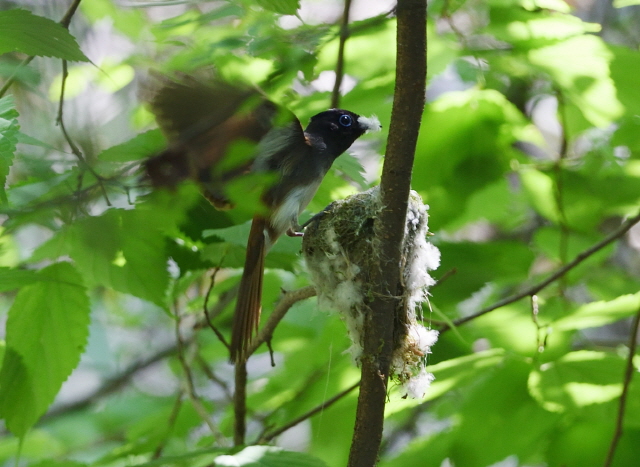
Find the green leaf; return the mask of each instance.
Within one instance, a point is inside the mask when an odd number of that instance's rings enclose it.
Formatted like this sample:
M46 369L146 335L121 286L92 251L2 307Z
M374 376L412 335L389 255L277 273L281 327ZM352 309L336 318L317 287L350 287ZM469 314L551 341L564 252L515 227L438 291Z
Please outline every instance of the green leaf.
M529 11L509 5L501 7L493 6L490 11L491 17L486 30L497 38L510 43L517 47L533 48L551 44L555 42L589 32L598 32L601 28L600 24L587 23L574 16L538 9L534 11Z
M19 130L19 124L17 120L18 114L12 96L7 96L0 99L0 202L7 203L7 197L4 189L9 170L12 164L18 138Z
M360 189L366 189L366 181L363 175L364 173L364 169L358 159L349 154L344 154L334 161L332 168L340 172L341 172L354 182L359 185Z
M34 15L28 11L19 9L0 12L0 54L11 52L21 52L28 55L54 57L72 61L90 61L80 49L74 37L61 25L49 19Z
M88 464L71 461L44 460L44 461L33 464L30 464L30 467L87 467Z
M470 387L470 395L457 405L456 416L460 424L455 430L455 443L450 454L454 465L479 467L491 465L511 455L515 455L522 460L534 453L538 452L540 441L557 420L557 416L542 409L529 394L527 388L527 381L531 367L527 360L511 358L506 360L500 365L488 371L486 376ZM521 430L524 425L527 429Z
M214 465L221 467L325 467L328 465L320 460L307 454L296 452L286 451L280 448L267 446L248 446L241 451L233 455L225 455L219 456L214 459Z
M104 161L117 162L121 162L136 161L155 154L159 152L166 147L167 143L165 138L159 129L155 129L137 135L133 138L121 144L114 146L103 151L99 154L98 158Z
M519 154L513 149L513 143L518 140L531 140L533 133L530 126L519 111L501 94L493 90L473 90L446 93L426 107L418 142L412 184L430 207L430 216L437 225L431 226L436 230L462 215L467 201L472 194L503 177L509 167L509 162Z
M628 6L639 5L640 5L640 0L614 0L612 5L616 8L623 8Z
M165 297L169 279L164 237L162 227L167 218L162 216L160 210L156 213L139 207L133 210L110 209L101 216L86 218L64 228L51 239L36 250L31 261L70 255L85 278L86 282L91 285L107 286L121 292L128 293L164 307Z
M613 58L612 52L608 50L601 38L593 35L580 35L550 46L529 51L528 60L537 68L549 74L552 80L560 86L568 109L578 110L580 118L584 118L588 124L581 122L572 114L568 114L570 127L566 130L572 136L591 125L601 127L608 125L623 114L625 108L618 98L615 84L611 77L609 65Z
M262 7L270 11L285 15L295 15L300 6L299 0L257 0L256 3Z
M527 167L522 169L519 173L525 192L534 208L540 214L549 220L555 223L559 223L560 219L560 215L555 198L554 191L554 182L552 178L543 172Z
M531 373L528 384L530 393L547 410L554 412L562 412L568 410L579 410L588 405L605 403L618 398L622 390L622 382L624 367L624 360L619 356L611 353L582 350L569 353L557 361L545 364Z
M35 271L9 268L5 267L0 267L0 292L4 292L20 288L25 285L31 284L40 280L38 275Z
M41 281L24 287L18 293L8 315L6 335L6 351L0 373L0 414L6 421L6 425L16 436L23 437L53 401L62 384L77 365L87 342L90 310L89 301L81 276L70 263L55 263L39 272Z
M556 321L552 326L555 330L570 330L597 327L612 323L631 316L638 312L640 308L640 293L631 295L625 295L610 301L600 301L594 302L581 306L574 312Z

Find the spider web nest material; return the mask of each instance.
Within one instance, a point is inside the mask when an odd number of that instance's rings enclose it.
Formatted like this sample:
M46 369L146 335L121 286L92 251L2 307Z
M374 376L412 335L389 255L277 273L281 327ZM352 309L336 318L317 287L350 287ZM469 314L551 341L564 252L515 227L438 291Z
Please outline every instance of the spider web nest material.
M315 220L306 228L302 246L304 256L313 282L318 292L319 308L338 311L347 328L352 344L349 351L358 365L363 349L365 315L369 312L368 306L374 294L370 273L380 264L378 255L380 249L374 233L374 223L381 208L379 186L333 203ZM391 368L391 378L401 385L405 394L415 398L422 398L434 376L426 371L427 357L437 339L437 332L422 325L422 304L428 300L428 288L435 283L428 272L439 267L440 251L426 240L428 229L427 207L415 191L411 191L406 219L404 240L401 259L402 272L394 335L394 353Z

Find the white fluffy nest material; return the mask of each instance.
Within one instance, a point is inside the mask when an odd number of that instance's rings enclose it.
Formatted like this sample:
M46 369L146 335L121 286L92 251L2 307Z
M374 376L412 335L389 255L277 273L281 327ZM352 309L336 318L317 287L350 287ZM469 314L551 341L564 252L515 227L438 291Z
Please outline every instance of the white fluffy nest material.
M377 246L374 234L374 222L380 209L379 187L367 191L333 203L320 218L307 227L303 241L303 253L314 284L318 292L318 300L320 308L338 311L346 325L352 344L350 352L358 364L363 350L363 330L365 313L367 309L366 298L373 295L368 275L376 263ZM428 272L439 267L440 251L426 240L428 225L427 209L417 192L411 191L407 215L401 267L403 271L402 309L398 311L393 362L390 376L401 385L406 395L416 398L423 397L434 376L426 371L427 357L438 336L437 331L428 329L418 322L422 317L422 303L428 299L428 287L435 283Z

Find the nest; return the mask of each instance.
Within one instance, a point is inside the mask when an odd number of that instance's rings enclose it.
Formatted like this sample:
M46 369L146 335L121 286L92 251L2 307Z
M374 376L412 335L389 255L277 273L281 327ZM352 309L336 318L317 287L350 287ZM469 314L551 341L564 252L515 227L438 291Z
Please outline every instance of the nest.
M381 209L379 187L367 191L333 203L306 228L302 246L305 259L313 282L318 292L319 308L338 311L347 328L352 344L349 350L355 362L359 363L363 348L365 316L369 309L367 305L374 293L370 274L379 264L378 253L380 249L374 233L374 223ZM400 305L396 311L396 320L391 377L401 385L406 394L417 398L422 397L433 378L426 370L427 356L437 339L437 332L426 328L419 322L422 318L422 303L428 299L428 288L435 283L427 271L438 268L440 257L438 249L426 241L427 231L427 209L417 192L411 191L405 226L405 237L401 256L402 280Z

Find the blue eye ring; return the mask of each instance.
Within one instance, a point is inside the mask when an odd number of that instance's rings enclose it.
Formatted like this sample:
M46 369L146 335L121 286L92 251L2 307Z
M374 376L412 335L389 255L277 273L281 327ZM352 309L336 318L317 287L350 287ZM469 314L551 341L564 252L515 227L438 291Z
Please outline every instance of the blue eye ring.
M353 121L352 117L350 115L344 114L339 117L339 122L341 126L345 127L349 127L352 125Z

